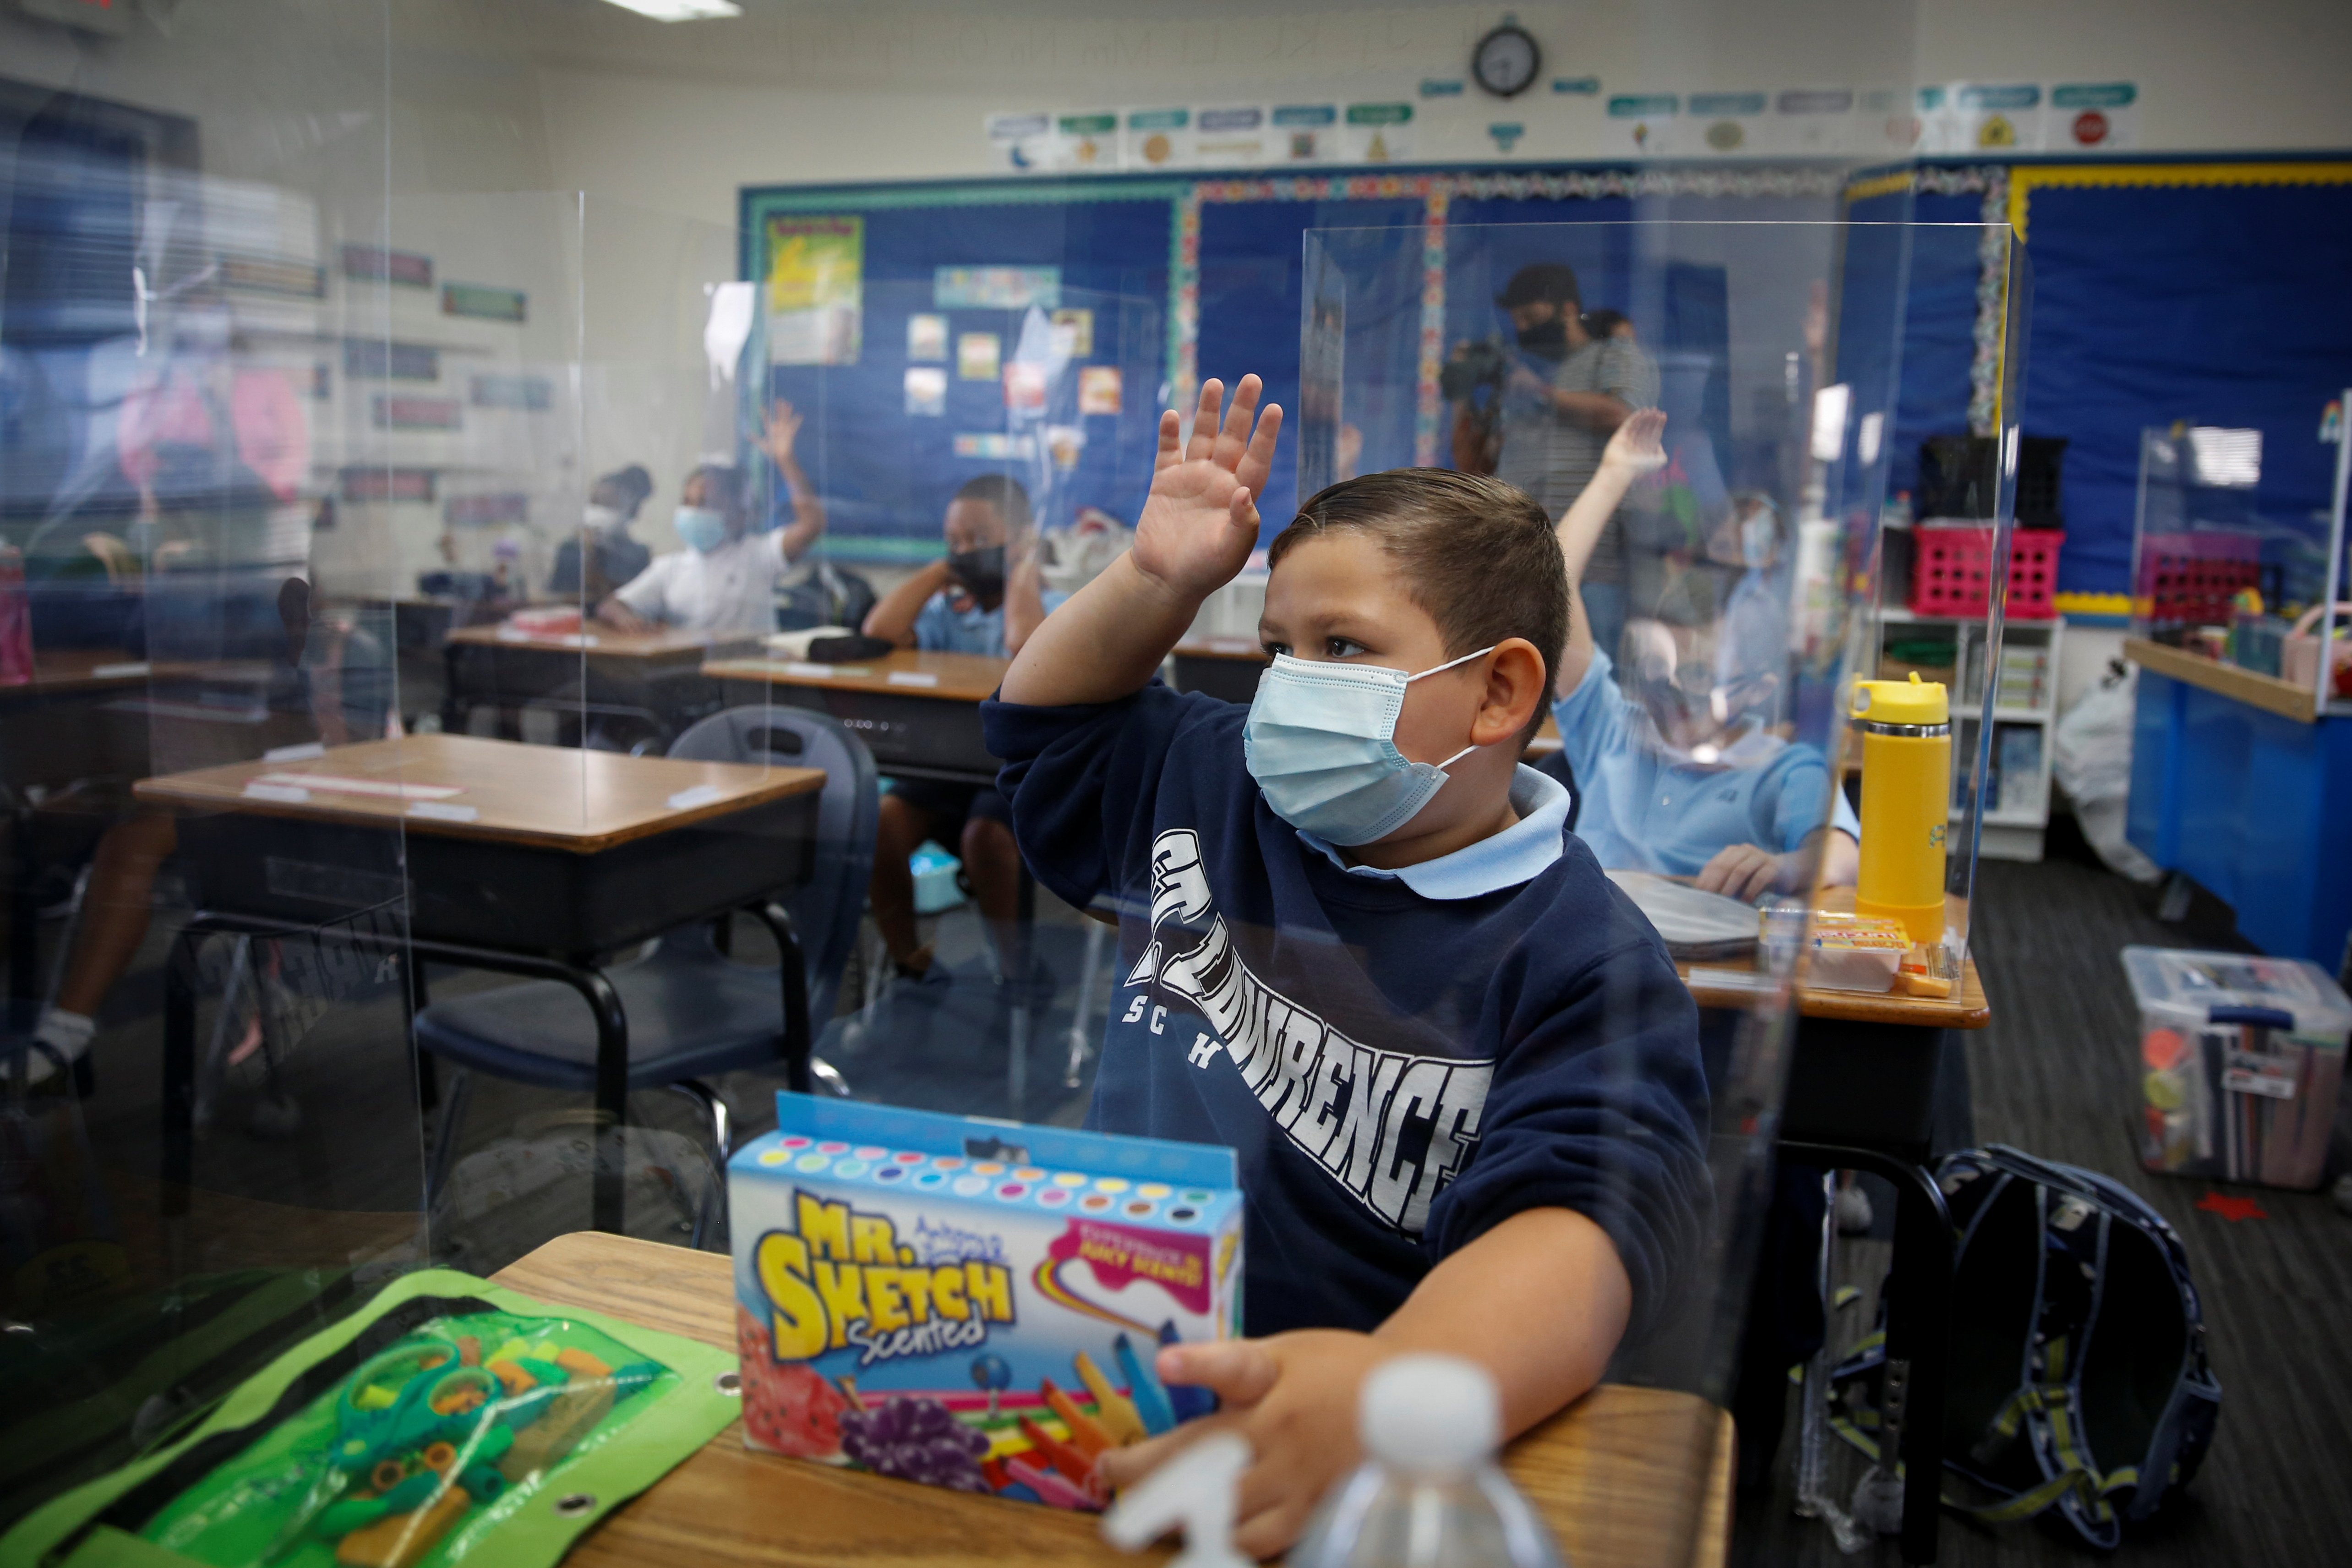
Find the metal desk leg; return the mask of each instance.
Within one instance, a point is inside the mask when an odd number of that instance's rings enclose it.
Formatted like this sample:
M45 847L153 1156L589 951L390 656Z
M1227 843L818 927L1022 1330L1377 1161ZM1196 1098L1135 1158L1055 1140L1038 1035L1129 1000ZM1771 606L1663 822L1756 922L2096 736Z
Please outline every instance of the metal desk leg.
M1906 1386L1900 1459L1905 1468L1905 1492L1899 1550L1906 1564L1930 1564L1937 1561L1941 1485L1942 1447L1954 1248L1948 1212L1931 1173L1919 1164L1876 1150L1784 1142L1782 1156L1831 1169L1868 1170L1894 1184L1898 1199L1887 1328L1886 1363L1889 1380L1900 1379Z
M784 1025L784 1062L788 1088L798 1093L813 1093L814 1025L811 1018L804 953L790 915L782 903L772 901L748 908L767 927L779 950Z
M592 1008L597 1037L594 1087L598 1146L592 1184L592 1228L612 1234L624 1234L626 1105L629 1061L627 1026L618 996L606 975L589 963L568 965L562 977L578 990Z
M201 921L193 921L173 937L164 964L164 1026L162 1072L162 1208L166 1219L184 1218L189 1212L193 1174L195 1094L196 951L208 931Z

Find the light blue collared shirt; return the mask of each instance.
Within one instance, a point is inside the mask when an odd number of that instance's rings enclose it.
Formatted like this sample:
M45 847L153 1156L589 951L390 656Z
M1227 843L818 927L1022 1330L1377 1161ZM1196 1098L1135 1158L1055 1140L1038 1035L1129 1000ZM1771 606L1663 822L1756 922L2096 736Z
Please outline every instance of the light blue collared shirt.
M1347 864L1338 848L1318 836L1299 828L1298 838L1350 875L1402 882L1411 891L1424 898L1445 900L1466 900L1526 883L1548 868L1560 857L1571 798L1569 790L1557 780L1523 764L1517 767L1508 799L1519 820L1502 831L1432 860L1394 869Z

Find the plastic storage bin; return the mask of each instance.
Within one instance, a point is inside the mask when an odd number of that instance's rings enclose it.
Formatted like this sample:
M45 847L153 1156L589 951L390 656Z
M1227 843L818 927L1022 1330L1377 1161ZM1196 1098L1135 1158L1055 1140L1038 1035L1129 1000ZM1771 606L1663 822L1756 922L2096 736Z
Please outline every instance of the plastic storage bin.
M1930 522L1915 529L1909 609L1916 615L1978 618L1988 614L1994 528L1966 523ZM2020 528L2013 530L2006 615L2014 619L2047 620L2053 617L2058 556L2064 539L2063 531Z
M2129 946L2121 953L2141 1015L2142 1094L2141 1146L2143 1163L2152 1171L2299 1189L2315 1188L2321 1179L2338 1100L2352 1004L2327 973L2310 961Z

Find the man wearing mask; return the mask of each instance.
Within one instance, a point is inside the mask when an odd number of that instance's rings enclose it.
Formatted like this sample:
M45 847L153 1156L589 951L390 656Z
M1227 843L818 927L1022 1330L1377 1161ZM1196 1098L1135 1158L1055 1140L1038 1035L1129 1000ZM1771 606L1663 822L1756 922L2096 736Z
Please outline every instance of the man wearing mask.
M651 563L651 551L627 532L654 484L645 468L635 464L599 478L592 489L578 535L560 544L547 588L551 595L580 597L592 605L618 586L633 581Z
M1456 403L1453 447L1457 469L1498 477L1530 495L1557 523L1592 479L1612 434L1634 410L1655 405L1659 386L1656 366L1628 334L1592 335L1583 320L1580 283L1572 268L1561 263L1536 263L1516 271L1496 302L1512 322L1519 353L1494 396L1496 406L1492 420L1483 420L1468 398ZM1622 520L1612 516L1595 549L1583 578L1584 607L1599 647L1613 651L1625 617L1626 557Z
M792 451L801 421L790 405L779 401L769 425L767 448L792 495L793 521L785 527L757 534L751 532L746 476L730 463L704 463L692 471L683 487L673 526L687 549L656 557L642 572L596 606L596 618L624 632L644 633L663 626L717 636L761 636L775 630L774 594L778 577L815 542L826 525L824 508Z
M950 498L942 524L947 553L889 591L866 616L864 632L905 647L1009 658L1067 595L1044 589L1035 550L1032 505L1025 489L1011 476L987 473L968 481ZM870 899L875 920L900 978L919 984L934 976L932 950L919 942L909 858L926 841L958 844L983 919L992 931L1003 973L1016 978L1034 974L1020 952L1017 910L1020 860L1010 826L1010 805L992 787L902 778L882 799Z

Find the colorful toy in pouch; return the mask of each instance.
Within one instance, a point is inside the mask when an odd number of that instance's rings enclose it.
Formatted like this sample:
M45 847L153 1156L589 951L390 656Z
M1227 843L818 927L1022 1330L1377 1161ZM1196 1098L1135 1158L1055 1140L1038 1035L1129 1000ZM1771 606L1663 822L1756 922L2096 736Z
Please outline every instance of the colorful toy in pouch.
M427 1269L393 1283L356 1315L295 1345L241 1384L184 1440L45 1505L0 1542L0 1561L185 1563L221 1568L453 1568L477 1559L508 1568L551 1568L576 1535L714 1436L734 1414L723 1351L540 1303L462 1274Z
M1240 1335L1242 1206L1231 1150L829 1100L780 1093L778 1129L736 1153L728 1171L747 1444L752 1447L940 1486L1069 1508L1099 1508L1093 1462L1107 1448L1141 1441L1213 1406L1199 1390L1163 1387L1151 1367L1161 1344Z

